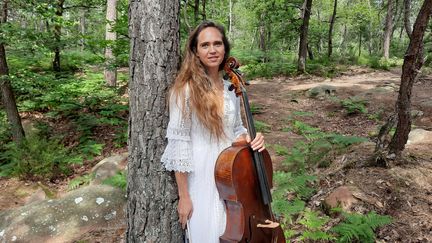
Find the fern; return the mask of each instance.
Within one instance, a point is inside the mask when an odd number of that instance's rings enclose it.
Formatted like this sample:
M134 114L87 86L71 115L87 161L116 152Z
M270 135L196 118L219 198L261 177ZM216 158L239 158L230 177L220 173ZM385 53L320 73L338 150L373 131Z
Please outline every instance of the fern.
M274 148L274 149L277 155L281 156L288 155L289 153L288 148L284 146L277 144L271 146Z
M126 190L127 184L127 180L125 171L119 171L113 176L106 179L102 182L104 184L113 186L118 187L124 190Z
M329 219L327 216L321 217L318 216L318 213L313 211L307 210L304 214L302 219L299 222L303 225L310 229L315 230L317 230L324 226L329 220Z
M305 231L301 234L303 235L299 238L302 240L312 240L316 241L321 240L334 240L335 238L335 237L325 232L321 231Z
M82 176L77 177L68 182L68 190L74 190L82 186L90 184L91 180L94 179L94 173L90 173L92 174L86 174Z
M362 242L375 242L375 234L374 232L377 228L391 223L391 217L378 215L374 212L370 212L369 214L363 215L355 213L351 214L347 213L343 213L345 220L341 223L332 228L331 231L339 235L337 242L351 242L355 240Z
M271 126L268 124L258 120L255 120L254 123L256 131L259 132L266 133L270 131L271 130Z

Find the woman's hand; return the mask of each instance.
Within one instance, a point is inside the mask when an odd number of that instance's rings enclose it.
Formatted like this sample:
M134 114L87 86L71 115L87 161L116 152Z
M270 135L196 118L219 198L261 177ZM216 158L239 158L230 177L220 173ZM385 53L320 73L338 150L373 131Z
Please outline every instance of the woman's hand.
M264 137L261 132L260 134L259 131L256 135L255 139L252 142L249 135L246 135L246 140L249 144L250 141L251 148L254 150L259 150L257 151L262 152L265 148L264 141Z
M177 210L179 215L179 220L182 226L182 229L185 229L187 221L187 220L191 218L193 210L192 202L189 196L183 196L185 197L180 197Z

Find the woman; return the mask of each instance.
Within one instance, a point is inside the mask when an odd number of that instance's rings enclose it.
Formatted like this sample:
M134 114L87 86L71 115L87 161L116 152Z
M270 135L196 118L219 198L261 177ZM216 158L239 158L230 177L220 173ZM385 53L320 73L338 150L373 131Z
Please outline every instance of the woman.
M216 187L214 176L215 163L220 152L231 145L233 141L244 139L249 142L249 138L242 124L240 113L240 101L233 92L228 91L229 82L223 80L220 73L229 54L230 48L223 26L207 21L200 24L190 35L185 50L185 54L181 69L170 91L170 119L167 130L168 144L162 157L162 161L166 169L174 171L178 188L179 198L178 208L179 220L184 229L187 224L192 243L213 242L219 242L219 238L224 232L226 221L225 209ZM259 132L256 137L250 144L252 149L260 151L264 150L264 138Z

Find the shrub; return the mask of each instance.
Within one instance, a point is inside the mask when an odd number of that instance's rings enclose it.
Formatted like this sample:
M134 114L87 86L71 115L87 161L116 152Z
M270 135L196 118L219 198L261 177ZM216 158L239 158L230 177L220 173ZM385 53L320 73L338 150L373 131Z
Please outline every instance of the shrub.
M2 170L0 176L17 176L23 178L49 179L51 180L71 173L70 165L82 163L82 158L71 154L69 150L62 145L58 139L46 139L35 135L28 136L25 141L20 144L18 144L11 142L6 145L7 150L1 155L1 159L7 162L1 166Z

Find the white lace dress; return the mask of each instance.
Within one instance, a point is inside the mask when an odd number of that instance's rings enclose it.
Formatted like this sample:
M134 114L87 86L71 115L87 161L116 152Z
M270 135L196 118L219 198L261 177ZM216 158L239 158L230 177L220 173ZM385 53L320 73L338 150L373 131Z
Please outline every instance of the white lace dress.
M246 132L241 120L240 113L240 99L235 96L234 92L228 90L229 82L224 80L224 115L223 120L225 133L228 138L218 142L215 138L212 139L208 131L202 125L194 114L186 106L186 115L183 116L181 105L177 104L175 99L171 98L170 103L170 119L167 130L168 145L167 146L161 160L166 169L172 171L189 172L188 177L188 185L193 207L193 213L189 223L189 229L192 243L219 243L219 236L221 236L225 230L226 218L223 202L219 197L214 178L214 169L217 158L221 151L229 146L237 137ZM186 104L189 104L186 94Z

